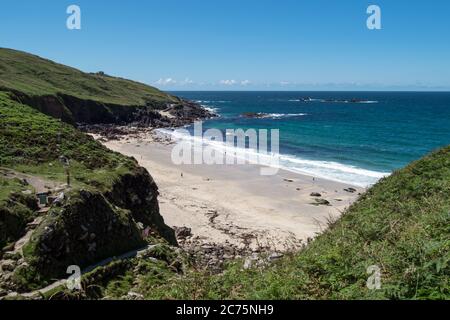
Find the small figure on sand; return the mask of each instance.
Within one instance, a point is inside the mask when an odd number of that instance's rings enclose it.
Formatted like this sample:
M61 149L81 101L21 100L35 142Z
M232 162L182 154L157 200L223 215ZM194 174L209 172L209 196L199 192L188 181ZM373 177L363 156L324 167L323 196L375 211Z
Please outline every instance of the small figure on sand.
M181 178L183 178L184 177L182 171L181 174Z

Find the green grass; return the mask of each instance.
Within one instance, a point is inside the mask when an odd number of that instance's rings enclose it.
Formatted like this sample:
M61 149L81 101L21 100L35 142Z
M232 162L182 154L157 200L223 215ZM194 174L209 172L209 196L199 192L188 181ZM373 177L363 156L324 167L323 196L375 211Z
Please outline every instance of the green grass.
M92 138L80 132L70 125L45 115L30 107L11 100L6 92L0 92L0 167L11 169L28 175L40 177L46 180L56 181L62 184L66 182L66 174L63 166L58 159L62 154L70 160L71 185L76 190L83 189L103 192L109 189L121 175L132 172L137 166L136 162L131 159L108 150ZM23 198L22 191L32 190L32 186L24 186L19 179L11 179L0 176L0 249L11 241L15 241L24 233L24 229L33 212L19 196Z
M25 291L35 289L52 281L51 277L61 275L66 265L75 264L85 266L107 257L132 250L145 244L137 227L131 211L112 203L117 199L106 198L123 177L142 174L135 160L111 151L90 137L70 125L43 114L29 106L21 104L10 99L8 93L0 92L0 166L30 176L42 178L46 181L55 181L61 184L66 182L66 171L58 159L62 155L70 160L71 189L64 190L66 198L63 208L53 206L37 229L33 233L32 240L23 247L24 256L30 267L16 269L13 280L20 290ZM23 233L25 226L33 212L14 196L14 191L20 195L24 188L18 180L2 178L0 182L0 245L4 245L18 239ZM68 243L73 244L70 255L55 257L45 256L40 245L44 238L46 225L54 230L53 235L63 239L72 239ZM79 239L81 234L73 235L80 231L78 224L90 225L90 233L96 233L98 246L94 254L86 254L86 245L71 238ZM128 188L127 192L135 192L139 187L144 188L147 182L143 176L142 185ZM105 226L111 222L111 232L105 231ZM45 265L46 260L56 258L50 265ZM158 213L142 210L150 216Z
M0 93L0 166L11 168L19 172L40 176L50 180L65 182L66 176L63 165L59 161L60 155L69 158L71 176L74 186L93 186L100 189L108 187L120 175L130 171L136 167L136 163L131 159L109 150L97 142L93 138L58 120L45 115L30 107L10 100L7 93Z
M76 97L85 100L91 100L110 104L139 106L155 102L178 102L178 98L174 97L155 88L144 84L120 78L108 76L101 73L92 74L83 72L24 52L4 48L0 48L0 88L7 90L16 90L31 96L39 96L63 94Z
M27 206L28 202L27 195L22 194L22 192L33 189L25 185L18 179L11 179L0 176L0 250L8 244L15 241L24 233L27 221L29 223L34 212ZM0 175L3 173L0 169Z
M32 189L28 186L24 186L24 184L18 179L12 179L1 176L2 172L1 168L0 170L0 202L8 200L10 197L11 193L17 193L28 190Z

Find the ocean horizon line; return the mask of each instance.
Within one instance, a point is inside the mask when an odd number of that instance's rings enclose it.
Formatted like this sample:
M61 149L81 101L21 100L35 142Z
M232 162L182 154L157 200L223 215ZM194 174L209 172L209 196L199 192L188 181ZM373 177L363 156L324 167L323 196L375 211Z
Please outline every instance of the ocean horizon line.
M252 93L259 92L285 92L287 93L292 92L294 93L301 92L328 93L351 93L355 92L362 93L368 92L366 93L450 93L450 89L446 90L219 90L221 89L215 90L169 90L166 89L165 92L175 93L178 92L228 92L232 93L237 92L241 93L246 92Z

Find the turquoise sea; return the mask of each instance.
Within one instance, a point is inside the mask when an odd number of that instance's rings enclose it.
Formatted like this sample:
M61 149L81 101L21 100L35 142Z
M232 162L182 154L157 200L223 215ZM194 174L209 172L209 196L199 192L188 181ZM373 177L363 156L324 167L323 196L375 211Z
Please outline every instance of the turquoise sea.
M177 95L198 102L204 106L213 109L221 116L217 119L206 121L203 125L204 129L217 128L221 130L241 128L246 129L280 129L280 150L282 167L294 172L305 173L313 176L365 186L375 183L378 179L402 167L435 149L450 144L450 93L406 92L172 92ZM242 117L242 113L261 113L259 118Z

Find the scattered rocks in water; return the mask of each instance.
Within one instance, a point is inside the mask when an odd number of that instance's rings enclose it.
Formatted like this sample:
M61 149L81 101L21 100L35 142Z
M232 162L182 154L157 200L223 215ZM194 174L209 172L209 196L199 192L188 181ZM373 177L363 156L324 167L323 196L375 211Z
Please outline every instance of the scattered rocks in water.
M267 114L263 113L251 112L246 112L241 114L241 117L248 118L263 118L267 117Z
M309 195L312 197L321 197L322 195L321 194L316 192L313 192Z

